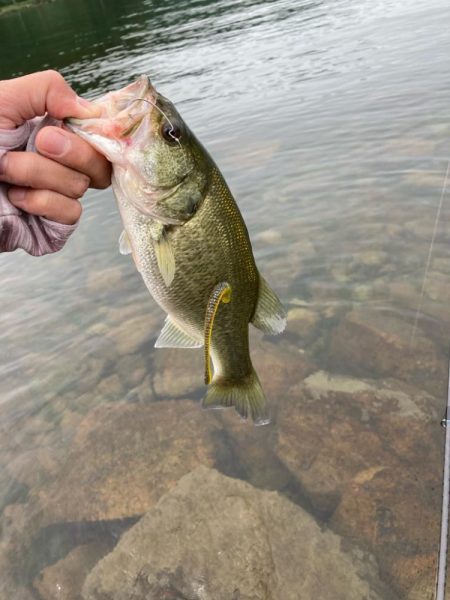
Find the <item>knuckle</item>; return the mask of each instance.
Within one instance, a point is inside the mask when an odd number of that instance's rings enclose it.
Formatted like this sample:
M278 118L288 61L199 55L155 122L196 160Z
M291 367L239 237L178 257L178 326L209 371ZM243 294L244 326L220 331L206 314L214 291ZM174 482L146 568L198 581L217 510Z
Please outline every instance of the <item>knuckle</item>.
M38 214L44 215L51 211L52 205L52 199L51 195L48 191L44 191L38 190L39 191L30 192L29 203L33 208L34 211Z
M7 152L3 157L0 163L0 171L3 178L9 182L27 186L32 184L38 171L36 164L36 158L32 153L16 152Z
M107 164L109 165L102 169L102 170L97 178L95 183L95 187L98 189L106 189L111 183L111 169L109 163Z
M80 218L82 214L83 209L81 203L77 201L77 202L74 203L73 218L73 223L76 223Z
M13 204L26 212L31 212L32 206L32 194L31 190L26 190L18 203L12 192L15 188L11 188L8 194L9 199Z
M98 183L96 187L101 190L108 188L110 184L110 180L103 179Z
M58 83L64 80L63 76L57 71L53 69L49 69L42 71L42 74L49 82L54 83Z
M34 183L39 179L42 174L38 164L38 157L31 152L27 152L22 155L16 155L14 158L14 164L11 164L11 167L20 179L22 179L25 185L33 186Z
M90 178L84 174L78 173L74 178L72 185L72 189L75 197L76 198L82 197L89 187L90 183Z
M26 192L21 202L21 208L26 212L39 215L44 213L48 208L49 203L46 194L43 190L33 190L29 189Z
M82 212L82 207L80 203L76 200L66 197L59 197L58 199L59 203L58 210L57 209L58 215L57 220L62 223L69 225L73 225L80 219ZM55 206L54 211L55 213Z

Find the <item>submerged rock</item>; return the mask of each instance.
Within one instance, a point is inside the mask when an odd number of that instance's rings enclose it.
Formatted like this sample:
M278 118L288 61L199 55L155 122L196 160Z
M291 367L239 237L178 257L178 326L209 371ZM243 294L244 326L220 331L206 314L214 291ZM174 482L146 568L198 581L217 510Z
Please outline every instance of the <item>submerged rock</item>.
M153 383L151 375L147 375L143 381L138 385L130 389L127 393L125 399L128 402L148 403L153 401L155 398L155 394L153 388Z
M319 314L310 308L297 306L292 308L288 312L288 324L287 326L288 330L293 332L303 339L307 339L311 337L319 321Z
M202 349L165 349L160 349L155 353L154 366L154 389L157 395L163 398L172 398L183 397L203 388L204 359Z
M416 481L418 473L411 469L407 478L401 466L380 466L358 474L346 488L338 507L331 521L331 527L345 538L353 540L371 549L379 560L381 572L386 582L409 600L416 599L432 600L434 591L440 512L438 502L439 482L428 479L427 483L431 489L427 491Z
M335 531L371 550L378 559L383 576L402 594L416 584L419 575L410 562L411 570L400 579L396 575L399 561L426 556L429 563L434 559L439 532L441 469L440 403L430 395L399 381L389 380L384 381L362 380L317 371L302 383L293 387L278 411L278 436L276 450L279 458L296 478L303 493L319 516L331 524ZM434 578L432 568L427 568L428 590L432 589Z
M412 341L413 323L402 319L392 311L363 307L349 312L332 333L330 343L330 367L356 376L371 377L394 377L417 385L439 396L445 390L447 373L446 356L432 339L426 336L418 327Z
M449 297L450 293L450 278L448 273L442 273L435 271L428 274L426 282L424 289L424 294L432 300L437 301L442 301L446 302Z
M166 401L146 405L138 404L113 404L100 406L91 411L82 421L59 470L49 483L33 490L33 497L46 515L44 523L53 523L57 522L124 518L142 514L151 508L182 476L201 464L213 465L216 448L218 425L213 414L200 410L198 403L190 401Z
M125 389L128 390L140 384L151 370L148 359L146 359L143 355L138 354L134 355L127 355L120 358L115 367L121 382Z
M26 587L29 563L24 555L24 548L39 527L40 518L39 511L27 508L24 503L7 505L0 518L0 599L29 600L35 597Z
M122 284L124 277L123 269L119 266L115 266L107 268L103 267L101 270L89 271L86 278L86 290L91 295L106 295L110 294L114 291Z
M267 229L258 233L253 236L253 242L255 243L262 242L263 244L276 245L283 241L283 236L281 232L277 229Z
M36 600L35 594L33 594L25 587L17 584L15 580L4 574L0 571L2 574L0 582L0 598L7 600ZM2 566L0 563L0 570Z
M384 265L389 262L389 255L386 251L371 249L373 250L365 250L358 253L356 260L366 267L380 267Z
M153 344L155 333L158 327L158 319L150 313L138 314L134 314L125 320L122 313L118 311L120 319L116 321L116 326L109 329L107 333L107 338L120 356L138 353L141 348L146 344ZM111 315L116 314L111 310Z
M106 543L92 542L94 543L85 544L78 546L74 549L65 557L54 564L44 569L40 576L35 580L33 585L34 589L38 591L40 597L46 600L82 600L81 591L85 578L94 566L111 548Z
M211 469L200 467L189 474L133 527L125 533L115 549L98 563L86 580L83 590L83 600L147 600L189 598L189 600L251 600L317 598L324 600L387 600L395 597L379 583L375 561L370 556L344 547L338 535L320 528L309 514L277 493L260 491L243 482L226 477Z
M106 401L115 401L119 400L123 398L125 389L119 376L115 373L102 379L96 387L94 392L99 402Z
M260 379L269 404L269 411L272 415L276 413L277 409L285 394L293 382L301 381L312 372L317 369L303 350L293 343L282 337L269 339L261 338L260 333L255 330L251 332L251 358Z

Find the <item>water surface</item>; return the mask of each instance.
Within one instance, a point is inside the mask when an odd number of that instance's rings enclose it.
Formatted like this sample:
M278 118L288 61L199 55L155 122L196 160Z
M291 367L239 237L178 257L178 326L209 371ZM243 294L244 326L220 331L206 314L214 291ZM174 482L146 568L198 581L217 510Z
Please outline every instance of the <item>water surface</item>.
M271 340L253 336L254 358L272 405L273 424L262 431L243 426L231 415L204 414L197 405L203 395L201 353L152 349L165 316L149 296L131 261L117 252L121 226L111 190L88 192L79 229L61 253L37 259L18 252L0 257L2 320L0 332L0 507L3 511L1 569L10 588L52 599L41 573L81 544L97 544L97 558L108 552L126 530L186 473L202 463L263 490L276 489L343 538L343 545L374 556L385 598L432 598L439 520L442 433L438 426L444 404L450 315L449 208L446 194L425 285L423 279L437 210L449 158L448 5L441 0L415 0L404 4L391 0L296 1L292 0L212 2L188 0L176 3L58 0L0 18L1 79L47 68L59 69L79 93L92 97L126 84L142 73L148 73L159 90L176 103L183 116L217 161L238 201L249 228L258 265L291 312L287 334ZM161 410L172 401L195 420L193 439L158 412L162 445L171 430L182 440L186 465L162 475L157 466L132 470L143 459L128 438L120 436L122 412L136 406L136 422L151 410ZM108 463L116 439L118 456L128 456L129 481ZM87 492L101 480L106 505ZM179 459L175 446L167 441L171 464ZM99 447L82 442L93 431ZM421 309L414 337L413 328L418 305ZM212 450L202 437L212 435ZM143 477L152 493L142 491Z

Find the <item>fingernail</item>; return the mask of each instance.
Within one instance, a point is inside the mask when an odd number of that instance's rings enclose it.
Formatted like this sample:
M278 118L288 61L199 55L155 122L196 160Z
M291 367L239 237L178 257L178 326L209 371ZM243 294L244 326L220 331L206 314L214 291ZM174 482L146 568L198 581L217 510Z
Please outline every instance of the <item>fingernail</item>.
M19 203L24 200L26 192L26 188L13 187L8 190L8 197L10 201L14 204Z
M77 96L77 103L82 107L85 109L86 113L85 117L96 117L100 116L101 112L101 110L99 106L79 96Z
M39 136L38 146L39 150L43 151L47 154L50 154L54 156L60 156L64 154L69 150L71 143L64 133L57 129L51 128L53 129L43 129Z

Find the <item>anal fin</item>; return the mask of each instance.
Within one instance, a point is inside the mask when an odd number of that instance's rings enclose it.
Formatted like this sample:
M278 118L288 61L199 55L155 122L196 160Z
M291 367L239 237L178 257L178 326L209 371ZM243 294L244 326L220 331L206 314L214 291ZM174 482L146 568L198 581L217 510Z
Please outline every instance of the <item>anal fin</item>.
M198 348L202 347L203 343L195 339L182 330L168 315L165 322L165 323L161 332L155 343L155 348Z
M278 297L262 276L260 276L258 297L255 311L252 320L252 324L259 329L268 334L279 334L285 329L287 320L286 312Z

